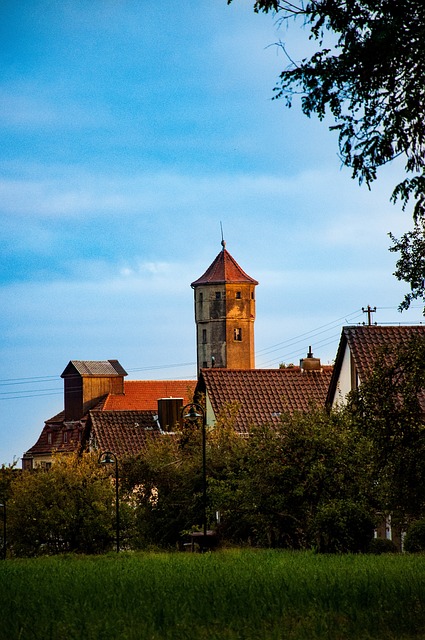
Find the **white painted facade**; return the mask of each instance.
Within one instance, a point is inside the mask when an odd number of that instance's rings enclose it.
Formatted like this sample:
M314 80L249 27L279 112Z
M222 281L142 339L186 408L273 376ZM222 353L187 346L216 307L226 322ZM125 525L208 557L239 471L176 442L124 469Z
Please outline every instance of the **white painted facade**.
M206 426L214 426L215 422L215 417L213 409L207 391L205 399L206 411Z
M348 344L346 344L340 372L336 387L336 389L332 404L332 409L345 403L345 399L348 393L353 390L352 387L352 366L353 368L351 353Z

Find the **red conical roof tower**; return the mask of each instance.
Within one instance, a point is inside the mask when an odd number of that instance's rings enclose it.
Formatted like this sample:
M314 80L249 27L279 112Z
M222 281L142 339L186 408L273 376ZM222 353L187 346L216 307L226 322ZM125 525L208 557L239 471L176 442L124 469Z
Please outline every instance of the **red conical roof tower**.
M195 299L195 320L197 328L197 351L198 373L200 369L214 366L235 369L251 369L255 368L254 352L255 287L259 283L244 271L226 249L224 240L222 240L222 249L212 263L201 277L191 283Z
M212 263L201 277L191 283L191 287L208 284L241 283L250 283L258 286L258 282L245 273L236 261L226 249L224 239L221 244L223 248Z

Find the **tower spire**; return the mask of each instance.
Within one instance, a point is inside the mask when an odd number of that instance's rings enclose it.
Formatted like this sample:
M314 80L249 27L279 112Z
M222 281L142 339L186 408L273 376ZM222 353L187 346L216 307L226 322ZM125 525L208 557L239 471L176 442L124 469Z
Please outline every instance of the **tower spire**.
M224 251L226 244L225 239L224 241L223 228L222 223L220 220L221 236L221 243L223 251Z

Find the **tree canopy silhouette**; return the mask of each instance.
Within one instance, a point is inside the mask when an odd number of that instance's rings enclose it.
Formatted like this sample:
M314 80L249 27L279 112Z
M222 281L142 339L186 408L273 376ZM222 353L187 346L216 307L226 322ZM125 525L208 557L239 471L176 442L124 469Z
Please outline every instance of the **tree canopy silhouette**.
M352 169L352 177L369 186L376 179L378 169L398 157L402 158L404 163L403 177L393 190L391 198L393 202L400 201L404 210L410 200L413 204L414 230L399 240L393 238L393 251L404 249L397 264L396 277L409 283L411 290L399 309L407 309L412 299L420 298L424 299L424 277L417 279L417 269L411 267L424 257L418 254L424 246L425 189L425 4L420 0L317 0L295 3L285 0L255 0L254 12L274 12L281 24L299 18L308 29L309 39L317 42L317 52L295 63L283 43L278 43L287 53L289 66L281 72L274 97L285 99L287 106L291 106L294 95L300 95L302 111L308 116L315 114L322 120L327 114L333 117L334 123L329 129L337 131L340 156L343 163Z

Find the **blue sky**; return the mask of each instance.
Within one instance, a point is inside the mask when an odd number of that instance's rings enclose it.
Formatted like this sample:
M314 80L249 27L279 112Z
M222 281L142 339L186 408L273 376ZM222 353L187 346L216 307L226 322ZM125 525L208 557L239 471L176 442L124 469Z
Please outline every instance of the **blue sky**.
M324 125L271 99L277 77L288 61L273 43L283 39L297 60L310 45L302 28L279 29L272 16L254 15L251 2L236 0L228 7L225 0L153 3L139 0L20 0L4 0L0 11L0 244L1 248L0 383L0 462L9 463L34 444L45 420L62 409L62 372L70 359L118 359L132 378L195 378L195 334L191 282L201 275L220 251L222 221L228 250L248 274L257 279L256 366L275 367L281 362L297 362L312 344L314 355L332 363L342 325L366 320L360 309L368 304L379 307L374 319L381 323L419 323L423 318L419 304L403 315L396 311L405 289L393 276L395 256L388 252L390 230L397 236L410 228L410 216L388 202L400 167L388 166L370 192L356 184L338 160L336 138Z

